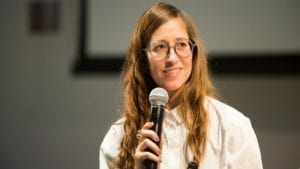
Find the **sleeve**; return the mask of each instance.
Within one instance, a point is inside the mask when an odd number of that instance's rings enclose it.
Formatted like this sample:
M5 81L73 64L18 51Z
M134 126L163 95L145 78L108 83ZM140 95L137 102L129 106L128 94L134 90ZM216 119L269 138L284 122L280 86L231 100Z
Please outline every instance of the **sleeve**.
M99 168L102 169L107 169L111 168L111 165L108 163L110 163L108 158L103 150L100 148L99 163Z
M227 141L228 148L229 152L229 159L228 168L231 169L263 169L263 167L261 157L261 153L259 147L258 141L253 128L249 119L245 117L245 120L242 120L243 124L239 126L235 126L235 128L231 130L230 138Z
M114 158L118 155L121 136L123 131L122 130L122 125L113 125L107 133L104 138L101 144L99 154L99 169L112 169L112 162Z
M218 119L220 127L220 132L218 133L221 139L219 143L220 147L219 151L220 161L219 167L223 169L263 169L263 166L261 158L261 154L258 142L256 135L249 118L234 108L215 99L210 99L210 103L212 106L216 114L216 118L211 119L214 120Z

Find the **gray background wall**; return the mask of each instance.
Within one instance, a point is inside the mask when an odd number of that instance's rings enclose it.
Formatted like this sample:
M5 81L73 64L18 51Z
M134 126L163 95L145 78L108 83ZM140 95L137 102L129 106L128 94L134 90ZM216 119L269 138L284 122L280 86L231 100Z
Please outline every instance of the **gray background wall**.
M76 29L77 5L76 1L70 1L69 21L65 33L60 38L59 43L52 43L42 40L38 40L39 43L28 40L22 33L22 18L20 10L20 0L7 0L0 3L1 24L0 31L0 101L0 167L7 169L63 169L67 168L78 169L91 169L98 168L98 153L99 145L110 125L117 117L118 97L121 92L119 75L99 75L77 76L72 75L71 70L76 54L76 46L77 38ZM300 137L299 112L300 76L254 76L235 76L223 75L213 77L216 85L227 103L235 107L250 117L256 131L261 148L264 166L267 169L295 169L300 167Z
M300 51L300 1L290 0L228 0L224 1L216 0L192 0L188 1L176 0L160 0L165 2L172 3L188 13L192 18L196 25L199 33L207 46L209 51L215 53L227 53L273 52ZM137 0L123 1L113 0L107 1L89 0L88 21L88 41L87 51L92 55L97 54L100 52L105 53L114 52L121 53L125 51L127 47L128 40L136 21L143 11L158 0Z

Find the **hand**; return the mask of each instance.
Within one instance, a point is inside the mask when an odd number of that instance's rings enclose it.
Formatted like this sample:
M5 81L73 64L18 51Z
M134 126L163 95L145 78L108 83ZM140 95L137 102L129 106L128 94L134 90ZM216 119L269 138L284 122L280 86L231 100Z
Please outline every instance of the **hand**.
M139 140L139 143L136 149L135 154L135 169L141 169L143 166L143 161L146 159L152 160L156 162L161 162L161 151L159 147L156 142L159 142L159 138L156 132L150 129L153 125L153 122L147 122L142 128L138 133L137 136ZM152 152L148 151L151 150Z

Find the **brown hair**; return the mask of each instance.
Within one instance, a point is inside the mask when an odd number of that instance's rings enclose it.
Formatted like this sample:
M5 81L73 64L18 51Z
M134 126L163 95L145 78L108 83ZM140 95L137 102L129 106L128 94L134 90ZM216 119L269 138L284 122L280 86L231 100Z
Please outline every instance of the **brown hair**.
M115 161L115 167L118 168L132 169L134 166L134 154L138 143L135 136L137 132L149 118L150 114L150 105L148 100L148 96L151 90L156 87L155 83L152 77L151 77L146 53L142 50L148 45L153 34L161 25L174 18L180 18L185 23L187 32L191 41L197 45L193 53L192 68L191 74L182 91L185 95L181 98L179 108L185 125L189 132L188 133L186 146L190 148L196 161L200 162L204 155L207 137L208 125L209 120L207 111L204 106L204 101L206 96L213 96L214 89L209 78L207 66L206 53L202 43L198 35L194 25L189 17L181 10L169 4L163 3L157 3L145 11L145 12L139 19L133 31L129 45L125 62L123 66L122 77L124 85L124 100L122 112L124 119L124 134L121 140L119 153Z

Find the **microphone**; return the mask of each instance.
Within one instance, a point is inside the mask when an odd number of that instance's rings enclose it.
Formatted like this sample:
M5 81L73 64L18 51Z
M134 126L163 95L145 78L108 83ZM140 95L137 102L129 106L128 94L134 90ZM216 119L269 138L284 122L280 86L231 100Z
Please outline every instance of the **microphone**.
M167 91L165 89L158 87L157 87L150 92L149 96L149 100L151 104L151 112L150 121L154 123L154 124L151 129L152 130L156 132L159 138L161 138L161 134L162 124L164 114L165 106L169 99ZM145 169L157 169L157 163L154 161L147 159L144 162ZM159 146L160 142L156 142L152 140L154 142ZM149 150L147 150L153 153L155 153L153 151Z
M193 161L188 164L188 168L186 169L197 169L198 167L198 163L197 163L194 161Z

